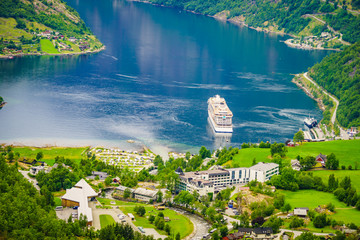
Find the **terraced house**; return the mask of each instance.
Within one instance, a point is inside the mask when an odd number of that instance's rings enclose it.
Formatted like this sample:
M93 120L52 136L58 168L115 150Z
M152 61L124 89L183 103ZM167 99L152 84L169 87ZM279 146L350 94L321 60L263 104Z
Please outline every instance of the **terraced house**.
M265 163L261 162L249 168L235 168L225 169L220 166L214 166L214 168L210 170L203 171L189 172L183 172L180 166L175 172L180 176L180 182L177 184L176 189L178 192L183 190L191 192L196 191L201 195L205 195L209 193L215 193L219 191L225 187L235 185L244 185L251 181L256 180L260 182L265 182L269 180L274 175L279 174L279 165L274 163Z

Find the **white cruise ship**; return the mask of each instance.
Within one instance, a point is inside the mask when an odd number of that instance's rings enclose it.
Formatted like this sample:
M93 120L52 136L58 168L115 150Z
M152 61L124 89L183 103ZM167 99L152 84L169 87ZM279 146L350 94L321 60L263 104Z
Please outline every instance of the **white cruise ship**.
M208 110L209 120L216 133L231 133L233 132L232 119L233 115L226 103L225 99L220 97L221 96L217 95L208 99Z

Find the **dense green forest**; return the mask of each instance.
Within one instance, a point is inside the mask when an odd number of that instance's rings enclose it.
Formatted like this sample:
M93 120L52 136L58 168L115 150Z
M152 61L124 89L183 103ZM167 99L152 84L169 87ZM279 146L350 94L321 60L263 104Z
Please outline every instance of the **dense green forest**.
M52 194L46 188L42 188L40 193L19 173L15 165L10 166L5 161L4 156L0 155L0 238L11 239L46 239L50 238L65 239L71 239L76 237L93 235L96 233L86 230L86 221L77 221L70 223L56 219L55 212L53 208Z
M327 1L323 2L319 0L294 0L272 1L266 1L256 0L252 1L242 0L221 0L217 1L209 0L150 0L152 3L179 8L195 12L212 16L223 11L229 11L228 18L232 18L237 16L241 16L245 17L245 23L253 27L272 27L276 30L291 34L297 34L303 30L310 22L310 18L305 18L304 14L321 13L325 15L331 26L343 33L343 38L353 43L360 39L360 28L358 27L360 22L360 16L355 17L344 10L337 9L337 4L333 5ZM341 13L333 15L327 13L336 13L339 12Z
M339 100L339 107L337 113L337 119L341 125L345 127L360 126L360 43L359 41L341 52L332 54L325 58L319 63L310 69L310 75L316 82L338 98Z
M77 12L72 8L68 6L60 0L56 1L51 1L43 0L36 2L33 0L29 1L29 4L19 0L0 0L0 17L8 18L11 17L16 19L17 23L17 28L27 28L24 22L24 18L25 19L32 22L38 22L43 24L66 35L75 36L86 33L91 34L90 30L86 26L84 22L80 18ZM61 5L65 6L66 10L64 11L59 11L55 8Z

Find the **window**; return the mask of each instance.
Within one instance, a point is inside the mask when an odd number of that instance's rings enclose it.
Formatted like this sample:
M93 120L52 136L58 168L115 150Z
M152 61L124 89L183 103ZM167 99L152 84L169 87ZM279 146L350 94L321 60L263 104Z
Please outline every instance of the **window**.
M235 177L235 171L232 171L232 179L236 178Z
M239 170L239 178L242 178L242 170Z

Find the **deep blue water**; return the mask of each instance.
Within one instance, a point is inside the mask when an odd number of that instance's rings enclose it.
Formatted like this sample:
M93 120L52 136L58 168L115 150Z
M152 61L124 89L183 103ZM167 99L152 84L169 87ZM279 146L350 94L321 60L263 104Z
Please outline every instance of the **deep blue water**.
M128 139L135 139L159 151L161 145L165 150L194 151L203 145L212 149L218 147L221 141L209 131L207 120L207 99L217 93L225 98L234 115L234 132L230 141L224 143L237 146L243 142L257 142L261 140L282 141L290 137L303 126L302 119L310 114L320 119L321 113L314 101L309 98L291 82L292 74L303 72L326 56L327 52L291 49L282 42L287 37L259 32L203 16L172 9L121 0L68 0L69 5L75 8L94 33L108 47L103 52L87 56L39 57L26 57L0 61L0 94L8 103L0 112L0 142L37 142L53 144L102 144L109 143L121 145Z

